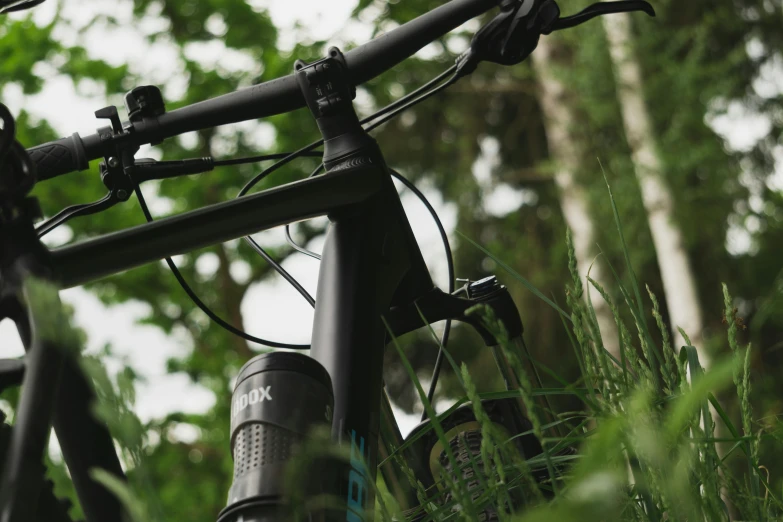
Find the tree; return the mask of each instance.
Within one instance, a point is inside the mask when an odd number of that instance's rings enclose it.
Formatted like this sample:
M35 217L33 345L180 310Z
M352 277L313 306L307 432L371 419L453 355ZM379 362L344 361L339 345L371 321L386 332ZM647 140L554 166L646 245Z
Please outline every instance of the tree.
M554 179L559 191L561 211L572 234L579 272L583 277L589 275L605 289L612 288L604 276L604 270L600 262L596 262L595 231L596 226L591 213L585 188L578 178L579 166L584 163L584 153L577 138L571 130L577 125L578 118L573 106L574 93L569 91L553 69L563 61L564 49L560 48L552 36L540 39L537 50L531 57L540 87L540 101L545 117L545 124L549 150L557 165ZM601 333L604 347L617 358L620 359L620 348L617 328L609 304L600 297L592 301Z
M657 151L657 140L653 133L649 113L643 98L643 82L639 65L633 55L630 27L630 17L626 12L602 18L608 37L618 85L618 92L626 134L634 162L634 171L639 181L643 201L665 290L665 297L672 324L675 328L674 339L677 346L686 345L685 340L675 327L681 327L690 337L693 345L699 347L700 358L706 366L709 360L702 347L702 318L701 307L698 301L695 277L691 269L680 229L674 221L673 211L674 199L661 171L663 167Z

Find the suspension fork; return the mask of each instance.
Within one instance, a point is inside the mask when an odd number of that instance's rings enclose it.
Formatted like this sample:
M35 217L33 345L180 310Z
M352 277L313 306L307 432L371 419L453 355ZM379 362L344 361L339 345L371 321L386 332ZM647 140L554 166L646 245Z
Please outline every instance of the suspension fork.
M33 230L35 206L29 198L11 220L0 223L0 318L9 317L15 322L26 351L20 398L0 484L0 521L5 522L25 521L33 519L43 472L42 464L50 431L53 424L65 460L88 522L121 520L122 512L118 499L88 474L92 468L99 467L122 479L124 475L107 428L93 417L89 408L96 397L78 366L78 338L70 326L56 287L51 282L50 257Z
M31 520L34 516L42 481L42 464L47 445L63 365L66 355L66 347L54 337L41 333L41 327L53 305L58 305L57 292L39 282L25 280L20 301L28 302L29 310L27 317L19 316L15 318L28 354L25 359L24 382L17 406L10 442L4 459L5 464L0 485L0 521L11 522ZM21 302L12 307L21 312Z

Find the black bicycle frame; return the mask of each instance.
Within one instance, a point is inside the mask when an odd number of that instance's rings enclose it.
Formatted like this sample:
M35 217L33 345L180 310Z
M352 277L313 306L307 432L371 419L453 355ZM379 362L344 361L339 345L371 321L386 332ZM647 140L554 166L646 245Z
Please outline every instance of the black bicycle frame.
M63 288L80 285L151 262L296 221L327 214L331 221L321 263L311 353L330 373L334 387L334 439L352 444L352 467L337 481L335 493L346 499L347 509L338 519L362 520L372 497L377 458L381 407L389 414L388 401L383 399L382 364L387 335L381 316L394 306L407 305L434 288L380 152L370 139L369 162L234 200L48 251L39 243L32 227L32 216L21 224L30 251L20 256L1 251L7 262L0 266L0 290L18 294L24 281L9 280L9 274L37 274ZM36 342L37 325L20 311L14 318L22 331L33 332L28 340L27 370L10 450L16 461L5 469L5 485L26 469L38 471L46 434L52 422L88 522L112 522L121 520L121 508L114 495L90 477L91 468L102 468L119 477L124 477L107 428L88 413L94 395L71 356L54 357L63 350ZM102 115L111 113L113 129L103 128L94 136L69 138L31 149L41 180L85 168L88 160L112 154L127 160L124 148L182 133L187 126L208 127L291 110L308 100L293 75L285 78L149 119L132 122L132 132L121 132L115 111L98 111ZM406 58L439 35L498 4L500 0L455 0L348 54L349 67L343 79L355 86ZM36 499L32 473L29 481L21 481L0 500L12 522L18 509L31 509ZM384 421L385 432L398 442L400 434L392 418ZM0 223L0 245L7 246L10 236ZM51 377L62 372L61 386ZM47 361L46 372L35 362ZM328 139L325 160L330 161Z
M381 403L383 350L387 338L381 315L396 303L405 303L433 287L388 172L381 165L367 165L342 170L270 189L262 192L52 250L37 246L38 256L16 259L14 270L43 276L61 287L79 285L150 262L306 218L327 214L332 221L324 248L314 322L311 355L327 368L334 384L335 403L333 433L337 441L349 436L358 454L362 455L371 474L360 473L361 480L374 481ZM28 366L24 389L47 395L54 415L54 426L88 522L120 520L120 507L112 495L88 476L90 467L100 467L121 477L122 473L107 430L88 413L92 395L71 357L53 357L63 351L49 346L46 372L36 372L34 363L44 351L35 338L41 325L21 328L33 332L26 336ZM48 430L48 415L37 406L38 414L30 424L18 424L11 454L41 456L40 436ZM350 474L338 488L359 517L358 497L365 506L372 496L368 483L356 484L356 474ZM21 400L17 419L28 418L28 402ZM52 376L61 372L66 367L60 387ZM35 501L22 495L13 504ZM16 314L17 324L28 324ZM32 310L37 304L27 301Z
M351 469L346 481L338 485L337 494L346 501L349 509L348 520L363 520L365 508L371 505L377 459L382 389L383 353L388 337L382 318L399 296L417 289L423 293L431 289L432 284L415 243L411 244L406 232L410 231L390 177L386 174L383 190L355 208L335 213L324 246L314 320L311 355L328 370L332 378L335 399L333 438L339 441L349 437L351 448Z
M337 481L335 492L346 500L347 507L338 520L362 520L373 495L381 414L391 413L383 394L382 369L383 353L388 337L382 316L391 309L403 307L432 292L434 287L379 149L360 127L351 107L337 116L328 107L351 99L343 95L319 105L308 91L309 79L300 74L303 63L293 75L159 115L148 115L122 125L113 106L95 114L112 119L112 125L82 139L78 135L30 149L41 180L87 168L90 159L131 161L135 147L192 130L286 112L308 104L325 138L327 174L49 251L40 244L32 226L32 215L18 219L12 228L0 222L0 296L19 294L28 273L49 280L62 288L79 285L141 265L292 222L326 214L331 220L321 264L310 354L329 371L334 387L333 437L352 446L351 468ZM119 522L122 511L113 494L92 479L88 471L96 466L123 477L108 429L92 417L88 408L94 397L73 359L55 340L43 344L37 337L41 318L21 312L23 299L12 300L16 320L28 351L26 374L10 451L15 463L6 467L4 484L9 484L24 468L38 470L51 419L88 522ZM510 9L511 3L498 0L454 0L346 54L341 60L345 70L341 81L350 88L380 74L447 31L501 3ZM14 522L15 506L34 505L37 493L30 480L13 488L19 495L2 492L2 504ZM394 441L401 439L392 419L386 418L382 428ZM354 126L354 133L339 133L346 121ZM59 387L55 375L62 374Z

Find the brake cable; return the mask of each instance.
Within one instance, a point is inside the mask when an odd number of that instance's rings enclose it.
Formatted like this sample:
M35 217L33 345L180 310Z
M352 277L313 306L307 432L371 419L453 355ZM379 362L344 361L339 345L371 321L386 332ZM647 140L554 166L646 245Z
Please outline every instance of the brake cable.
M248 341L275 348L298 349L309 349L309 345L293 344L267 340L262 338L251 335L233 326L225 321L216 314L204 303L200 299L185 280L178 268L170 257L166 257L165 260L170 269L182 288L193 302L213 321L228 331ZM138 199L141 208L148 222L152 222L153 218L149 210L140 187L136 182L134 189Z
M275 153L249 157L233 158L221 160L213 160L212 164L215 166L228 166L251 163L261 162L271 160L278 160L283 159L292 154L292 152L285 152L281 153ZM317 151L309 151L301 154L301 156L321 157L323 152Z
M284 158L293 153L285 152L222 160L214 160L210 157L168 161L157 161L150 159L138 159L133 162L133 169L129 174L125 172L120 176L101 165L101 177L109 192L101 199L92 203L73 205L65 208L36 227L38 238L42 237L61 225L76 217L91 215L108 209L119 203L128 199L132 184L128 186L130 180L139 183L156 179L163 179L188 174L196 174L210 171L216 166L225 166L259 162ZM306 156L321 157L323 153L309 151L302 154Z
M289 245L297 251L308 256L320 261L322 258L322 256L301 246L294 241L291 235L290 230L290 224L286 224L284 228L286 241ZM322 161L316 168L307 178L311 178L319 174L319 172L325 167Z
M431 97L452 85L463 76L459 72L455 72L448 81L415 99L408 102L398 108L383 118L364 128L368 132L380 126L411 107Z
M418 103L425 100L453 83L457 75L455 66L453 66L423 86L362 120L362 124L368 122L384 114L389 114L377 124L371 125L365 130L371 130ZM275 348L298 349L310 349L310 344L294 344L272 341L251 335L229 324L206 306L192 290L171 258L165 258L167 264L182 288L198 307L211 319L228 331L246 340ZM292 153L280 154L281 159L257 175L242 187L237 197L245 195L252 187L278 169L293 160L309 153L322 144L324 140L318 140ZM447 235L434 210L422 193L406 179L390 169L391 174L399 179L419 197L428 209L438 225L448 255L449 275L449 289L453 292L453 261ZM303 287L290 274L249 236L244 238L261 256L314 307L315 301ZM150 212L138 183L134 183L134 189L147 222L152 222L153 218ZM245 163L269 156L222 160L222 164L232 164ZM451 324L449 319L446 326L441 346L447 342ZM435 88L432 87L454 72L452 79ZM310 176L317 175L324 164L320 164ZM438 358L442 358L440 350ZM221 162L212 162L216 165ZM428 89L433 89L423 94Z

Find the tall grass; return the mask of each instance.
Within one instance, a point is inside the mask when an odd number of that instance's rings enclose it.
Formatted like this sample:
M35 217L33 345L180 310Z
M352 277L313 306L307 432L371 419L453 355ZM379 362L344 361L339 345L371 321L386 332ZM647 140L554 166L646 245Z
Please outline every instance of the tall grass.
M572 268L574 278L566 291L569 312L563 322L570 330L582 372L580 388L547 389L547 393L555 392L581 394L585 409L577 420L560 420L570 428L566 437L549 437L538 419L532 397L535 392L521 364L512 365L521 378L520 394L531 413L532 432L544 448L544 454L522 462L507 461L500 454L509 441L500 438L484 414L467 368L461 367L462 382L484 436L482 477L487 483L479 503L464 499L458 502L460 510L432 510L424 520L480 520L473 515L493 499L497 505L507 504L511 489L522 483L534 486L528 488L523 509L498 513L500 520L542 521L629 520L771 520L783 515L783 505L759 471L759 435L752 432L753 419L750 404L749 346L740 347L733 323L726 334L733 356L717 362L706 372L701 366L694 346L673 347L654 294L648 289L649 303L662 339L661 345L652 345L651 337L637 318L643 312L624 288L625 306L632 309L638 340L634 343L616 305L594 280L585 280L609 303L618 327L622 352L619 362L604 350L592 303L583 299L581 280ZM715 399L716 392L733 387L740 405L742 424L738 429ZM747 473L736 477L726 463L728 457L739 452L747 462ZM553 448L573 445L578 451L565 469ZM555 481L533 485L531 470L545 466ZM714 408L729 437L716 438L716 422L710 407ZM727 317L731 316L731 299L725 286ZM518 356L504 343L512 361ZM553 458L561 474L553 473ZM503 463L490 469L486 462ZM409 369L414 384L420 389L413 372ZM497 398L503 394L488 394L483 396Z
M572 393L581 397L585 409L575 418L558 417L568 428L566 436L549 436L537 417L538 408L531 399L535 392L521 365L513 364L522 384L517 392L524 400L533 425L532 431L545 452L522 463L504 461L500 453L510 445L491 429L466 367L461 368L461 379L485 438L482 448L483 472L486 493L478 500L497 499L496 505L505 505L514 486L531 482L531 470L545 466L553 479L527 489L523 509L502 509L498 520L545 521L627 520L632 521L685 520L689 521L772 520L783 516L780 492L773 491L760 470L759 453L760 433L753 433L754 420L751 405L750 346L739 346L733 303L726 284L723 288L727 321L727 343L732 355L714 363L708 370L702 368L696 351L683 331L687 346L673 347L669 330L662 317L657 297L646 287L648 300L643 302L639 284L635 279L611 190L609 194L631 280L629 290L612 267L622 302L615 302L595 280L578 275L571 236L567 235L571 280L565 287L567 310L562 309L496 256L465 236L466 240L492 258L511 277L538 295L561 315L570 335L581 372L580 385L548 389L547 393ZM621 351L618 359L605 350L593 305L587 288L607 302L617 325ZM430 512L426 520L479 520L472 515L486 504L465 505L459 500L457 509ZM719 391L736 393L742 423L737 427L715 397ZM651 311L662 342L655 344L645 317L646 309ZM486 324L494 327L512 361L519 357L505 342L501 328L488 316ZM745 471L738 475L727 463L729 457L746 461ZM569 445L578 451L566 461L556 450ZM631 314L632 324L624 323L621 312L624 307ZM420 389L414 374L409 370L414 384Z
M576 383L567 383L551 369L535 361L534 365L563 384L557 388L535 389L516 346L507 339L500 323L485 309L475 310L495 334L520 383L520 389L479 395L466 365L460 366L446 353L465 394L453 407L437 416L425 392L395 338L392 342L431 420L430 426L445 449L445 464L434 472L440 488L435 496L418 481L400 454L412 441L394 450L389 458L400 468L422 505L404 514L379 479L376 490L375 520L462 521L485 520L485 510L494 505L500 521L680 521L771 520L783 516L780 492L773 491L760 469L759 446L761 434L753 432L754 419L750 401L751 384L750 371L751 346L740 346L728 286L723 285L730 356L703 370L694 346L673 346L670 332L661 315L658 299L647 286L645 301L633 271L611 191L610 196L630 278L628 287L610 265L621 300L615 301L595 280L577 274L573 243L567 234L571 279L565 286L565 310L500 259L468 238L464 239L492 258L512 279L523 285L559 313L571 340L581 375ZM134 395L122 379L112 384L95 360L84 363L96 384L103 402L96 412L108 422L124 451L125 463L143 471L143 432L128 406ZM462 404L470 404L483 436L479 452L460 459L448 442L442 421ZM512 398L522 400L533 427L524 434L508 434L497 428L483 408L482 399ZM153 493L139 484L132 490L106 476L95 476L119 494L134 520L162 520ZM620 357L613 357L604 347L592 299L605 299L617 324ZM308 472L307 458L323 458L328 434L304 447L291 469L291 485ZM557 394L575 395L582 402L582 411L561 413L544 410L537 398ZM544 453L523 459L512 441L531 434L538 440ZM741 423L736 426L715 395L719 392L737 394ZM294 503L299 507L331 506L334 499L300 498ZM662 340L656 344L645 317L649 310ZM727 464L729 457L747 463L740 474ZM478 481L480 488L470 488L469 481ZM346 459L337 449L331 457ZM632 321L626 325L623 315L630 315Z

